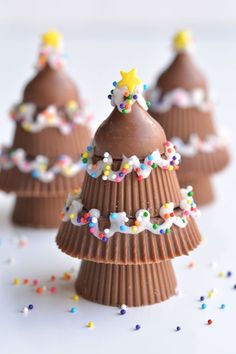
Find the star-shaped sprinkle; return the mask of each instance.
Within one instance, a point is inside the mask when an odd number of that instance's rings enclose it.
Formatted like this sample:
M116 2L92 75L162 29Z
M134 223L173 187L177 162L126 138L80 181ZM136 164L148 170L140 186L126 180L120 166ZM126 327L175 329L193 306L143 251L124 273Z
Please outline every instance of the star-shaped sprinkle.
M121 87L126 86L131 94L132 93L133 93L136 87L137 86L141 84L142 82L137 76L137 70L135 69L133 69L128 72L122 71L120 71L120 73L122 77L122 79L118 82L118 86Z
M181 51L186 50L192 43L192 36L189 30L183 30L178 32L177 33L174 38L173 41L174 48L178 51L178 50Z
M53 47L57 49L61 46L62 38L62 34L55 30L49 30L49 31L43 34L42 37L42 41L45 46L49 46Z

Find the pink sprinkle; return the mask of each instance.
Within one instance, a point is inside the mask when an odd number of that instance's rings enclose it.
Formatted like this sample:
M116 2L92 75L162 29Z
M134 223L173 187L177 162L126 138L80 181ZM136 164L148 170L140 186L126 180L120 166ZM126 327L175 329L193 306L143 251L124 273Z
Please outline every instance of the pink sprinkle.
M95 228L90 228L90 232L93 233L95 232Z
M33 279L33 285L36 286L39 284L39 281L35 279L34 281Z
M56 293L57 292L57 288L55 287L51 287L50 289L51 293Z
M120 182L121 180L121 178L117 176L116 178L116 182Z

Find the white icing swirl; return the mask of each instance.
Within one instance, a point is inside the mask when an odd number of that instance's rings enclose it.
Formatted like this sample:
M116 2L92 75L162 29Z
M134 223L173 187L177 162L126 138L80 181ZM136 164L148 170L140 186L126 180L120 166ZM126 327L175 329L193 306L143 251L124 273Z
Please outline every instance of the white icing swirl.
M13 120L20 124L25 131L33 133L37 133L48 127L55 127L59 129L61 133L66 134L71 133L75 125L86 125L90 122L93 117L91 113L89 113L87 108L85 104L83 104L83 108L78 107L78 104L74 101L70 101L65 108L64 112L58 110L55 106L51 105L41 112L35 115L36 109L37 107L32 103L24 103L14 106L11 112L11 116Z
M174 137L171 139L172 143L176 146L177 150L180 152L181 156L189 157L193 157L197 155L197 154L201 152L206 153L210 153L214 152L218 149L225 147L228 143L228 139L225 135L221 134L217 135L208 135L204 141L200 139L200 137L196 134L192 134L189 139L187 143L184 143L182 139L178 137Z
M124 156L120 168L117 172L112 170L112 164L113 162L112 157L107 151L104 155L103 160L100 160L94 164L93 161L93 156L94 152L92 147L89 147L89 151L82 156L88 159L87 172L91 177L96 178L103 174L103 180L108 180L114 182L121 182L128 173L135 171L139 179L148 178L153 168L157 168L158 167L165 170L173 170L177 169L180 162L181 156L177 153L175 148L173 144L167 141L164 145L165 149L164 158L163 158L158 150L157 150L150 154L145 158L143 162L141 162L136 155L129 157Z
M87 166L83 163L81 157L77 161L73 161L72 158L67 155L62 155L57 158L52 166L49 167L49 161L46 156L38 155L34 160L28 160L26 152L22 149L17 149L10 151L3 147L0 151L0 169L8 170L16 166L21 172L26 173L31 173L33 178L37 179L42 182L49 183L53 181L58 174L60 174L65 177L72 177L81 171Z
M162 90L157 87L151 89L147 92L147 96L151 103L151 112L164 113L168 111L175 106L181 108L190 108L194 107L204 112L211 110L212 106L212 102L206 97L206 93L201 88L197 88L193 90L189 91L181 88L177 88L162 95Z
M110 225L109 227L101 231L99 228L99 219L101 214L98 209L92 209L87 212L81 213L83 210L83 205L80 196L80 192L70 193L62 213L62 218L63 222L71 221L73 225L78 226L89 225L90 233L96 237L105 241L116 233L129 234L137 234L146 230L156 235L161 235L170 233L170 231L173 225L183 228L187 225L189 216L199 216L200 212L197 208L192 196L193 194L191 185L186 188L181 190L182 199L180 203L180 208L181 212L175 212L174 207L174 203L172 202L164 204L160 209L160 217L164 220L161 224L153 223L152 224L149 211L145 209L141 209L136 212L133 225L125 225L129 220L125 212L112 212L109 217Z
M38 70L41 70L47 65L56 70L64 68L65 64L65 57L62 53L62 45L58 48L57 48L53 46L42 44L40 48L39 53L38 61L36 66Z
M135 88L133 93L131 94L126 86L121 86L120 88L117 84L114 89L111 91L111 95L107 96L111 99L111 103L114 108L116 106L121 113L130 113L132 109L132 105L136 102L138 102L141 107L145 110L148 110L148 106L144 97L143 96L143 89L144 91L143 85L137 85Z

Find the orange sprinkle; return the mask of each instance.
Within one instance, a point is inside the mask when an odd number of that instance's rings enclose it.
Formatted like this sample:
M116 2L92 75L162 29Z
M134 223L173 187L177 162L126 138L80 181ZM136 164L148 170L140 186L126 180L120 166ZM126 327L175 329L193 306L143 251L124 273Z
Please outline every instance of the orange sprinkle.
M36 290L36 291L38 294L42 294L43 292L43 288L42 287L38 287Z
M26 285L30 284L29 283L29 279L25 278L27 279L24 279L23 283Z

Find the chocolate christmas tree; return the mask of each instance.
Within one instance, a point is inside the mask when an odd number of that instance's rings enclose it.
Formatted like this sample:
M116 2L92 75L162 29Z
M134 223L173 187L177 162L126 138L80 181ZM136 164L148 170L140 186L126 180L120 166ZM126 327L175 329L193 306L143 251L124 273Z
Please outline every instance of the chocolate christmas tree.
M197 68L191 58L192 37L188 31L182 31L177 33L174 39L175 58L168 68L160 75L153 89L148 92L147 97L151 102L150 113L163 127L169 140L176 145L178 150L182 157L181 169L178 173L179 180L181 186L188 185L192 185L195 191L195 199L198 204L204 204L212 201L214 197L211 181L211 175L220 171L228 164L229 158L227 147L227 139L216 131L213 116L213 106L209 96L207 84L205 77Z
M0 152L0 166L2 170L0 176L0 189L9 192L14 192L17 197L12 220L17 224L38 227L56 227L58 223L58 215L64 202L64 198L70 190L81 185L84 176L83 165L80 160L80 154L85 149L91 138L88 122L91 116L87 113L76 86L64 70L64 60L62 54L62 41L61 34L55 31L50 31L43 35L40 50L36 76L26 85L21 102L13 107L11 114L16 126L12 147L8 148L2 148Z
M98 303L116 306L124 303L130 306L138 306L160 302L165 300L175 293L176 280L170 259L182 255L186 255L200 243L201 237L193 218L198 212L192 196L192 187L180 190L175 171L179 166L180 157L171 143L167 142L163 129L147 112L147 104L142 95L143 86L134 69L129 72L121 72L122 78L118 83L114 82L114 88L109 96L114 109L97 130L92 144L82 156L87 171L83 185L82 191L76 191L69 195L62 214L62 221L56 240L60 249L69 255L83 259L76 285L77 292L85 298Z

